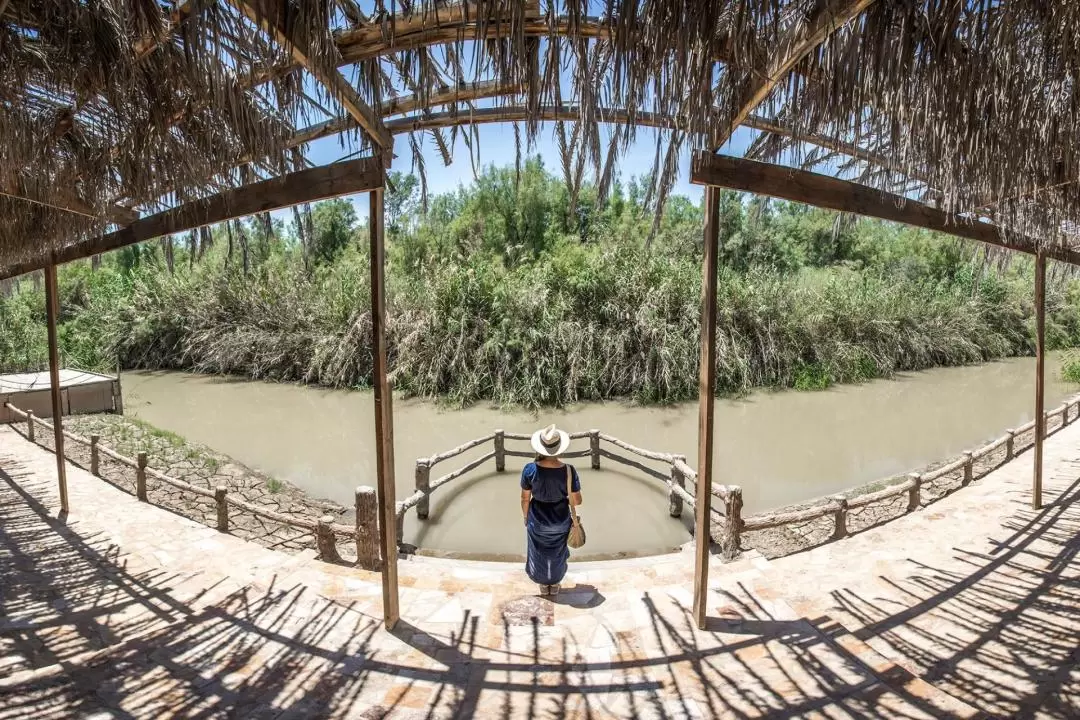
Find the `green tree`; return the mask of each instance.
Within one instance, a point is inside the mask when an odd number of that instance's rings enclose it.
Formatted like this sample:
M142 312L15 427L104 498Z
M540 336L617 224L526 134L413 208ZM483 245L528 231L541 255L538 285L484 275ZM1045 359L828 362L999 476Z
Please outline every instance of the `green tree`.
M310 250L313 260L318 264L331 264L354 239L357 229L357 218L355 209L351 202L339 198L318 203L313 210L313 223L314 229Z

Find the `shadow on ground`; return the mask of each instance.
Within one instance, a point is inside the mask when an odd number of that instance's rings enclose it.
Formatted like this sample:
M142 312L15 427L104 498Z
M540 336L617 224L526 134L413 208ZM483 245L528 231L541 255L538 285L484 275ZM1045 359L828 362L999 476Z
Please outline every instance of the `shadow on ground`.
M552 622L552 602L526 597L496 606L484 617L466 611L451 630L402 621L391 634L359 604L327 600L301 584L263 588L197 584L190 576L128 571L127 556L98 537L72 532L40 502L52 488L21 471L0 453L0 458L0 587L0 718L140 717L567 718L795 717L820 713L857 718L951 716L945 710L859 649L861 640L904 659L920 676L989 715L1076 717L1080 692L1077 641L1080 589L1076 564L1080 518L1074 505L1080 483L1041 512L1016 519L1010 536L989 557L956 551L965 573L927 568L903 588L904 604L889 604L843 592L835 598L860 627L850 637L830 616L782 620L746 588L722 594L724 613L698 633L685 606L660 588L641 597L634 631L602 626L586 638ZM578 586L557 600L576 610L608 605L596 587Z

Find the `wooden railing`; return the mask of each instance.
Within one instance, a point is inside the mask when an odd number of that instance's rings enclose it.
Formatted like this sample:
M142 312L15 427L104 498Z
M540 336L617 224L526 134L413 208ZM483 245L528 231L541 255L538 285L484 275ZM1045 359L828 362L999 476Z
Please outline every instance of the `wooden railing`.
M497 430L495 432L467 442L453 449L416 461L414 494L397 503L398 544L402 543L405 514L415 507L418 519L427 519L430 514L430 497L436 490L492 461L497 472L505 471L507 457L533 458L535 454L530 450L507 449L507 442L529 442L531 435ZM589 440L589 450L573 450L563 454L564 458L590 458L592 470L600 470L602 457L627 466L663 483L668 489L670 516L680 518L684 505L695 510L696 504L694 495L686 489L688 484L696 487L697 473L686 464L685 456L643 449L594 429L569 433L570 440ZM716 524L721 527L712 533L727 557L737 552L737 529L742 506L741 487L714 485L712 494L722 501L713 509ZM492 443L492 449L461 466L432 480L431 471L437 465L460 456L468 451ZM627 455L667 465L667 473L663 472ZM605 445L621 450L624 454L608 449Z
M904 513L912 512L921 507L925 485L962 470L961 488L973 482L975 462L1004 447L1006 463L1030 445L1016 448L1016 438L1034 429L1034 419L1018 428L1007 430L1003 436L973 451L967 451L948 463L925 473L910 473L906 479L877 491L851 497L836 495L811 503L809 507L788 508L742 517L742 487L735 485L712 485L714 499L711 535L725 559L733 559L739 554L744 533L801 524L827 517L832 517L833 528L830 539L841 539L850 535L848 512L903 495L907 496ZM420 520L429 517L431 493L493 460L497 471L505 471L505 457L533 457L533 451L506 450L506 441L528 441L531 436L499 430L448 451L416 460L416 492L397 504L399 545L406 511L415 507ZM670 515L680 517L684 504L693 510L696 505L695 496L685 488L696 487L697 473L687 465L684 456L642 449L596 430L569 433L572 440L590 439L590 449L567 452L563 458L590 457L593 469L600 469L601 458L607 458L628 466L665 483L668 489ZM487 443L493 443L493 449L432 481L429 477L434 466ZM1047 430L1047 438L1080 414L1080 399L1073 398L1045 414L1047 425L1058 414L1062 424ZM667 475L638 461L606 449L603 442L634 456L668 465L670 470Z
M960 487L965 487L973 481L975 462L1004 447L1005 452L1002 464L1011 460L1020 452L1032 446L1033 442L1018 449L1015 438L1035 429L1034 419L1018 428L1007 430L1004 435L972 451L966 451L950 462L926 473L912 473L904 480L874 492L849 497L838 495L829 497L808 507L792 510L781 510L758 514L742 519L735 541L739 541L738 534L805 523L831 516L833 521L833 531L830 539L840 539L849 535L848 512L906 494L905 515L922 507L922 492L929 483L961 471ZM1060 406L1044 413L1047 428L1047 438L1069 424L1071 413L1075 418L1080 409L1080 399L1072 398ZM1062 423L1049 429L1050 421L1060 414Z
M216 526L219 531L227 533L230 528L230 510L239 511L312 533L321 559L332 562L341 562L337 547L337 538L341 537L356 540L358 565L368 569L377 569L379 562L377 535L377 506L374 488L363 486L357 488L355 498L356 519L355 526L339 524L330 516L309 519L286 514L247 501L228 492L228 487L218 486L213 489L196 486L149 467L147 453L140 451L134 459L101 444L99 435L92 435L90 439L66 430L62 433L68 440L90 448L90 473L101 478L100 463L102 456L136 471L136 496L140 501L148 502L147 488L149 479L169 485L186 493L214 500L217 513ZM36 443L36 425L53 433L54 425L37 417L30 411L24 411L6 402L5 407L26 424L27 439Z
M963 471L960 488L973 482L975 462L1004 447L1003 464L1031 445L1017 446L1017 437L1034 430L1034 419L1019 428L1007 430L1003 436L926 473L910 473L906 479L877 491L851 497L835 495L796 509L783 509L742 517L742 487L714 484L711 493L714 498L711 535L726 560L738 556L744 533L801 524L831 516L833 528L830 540L849 536L849 512L906 494L905 514L921 508L923 490L929 482ZM100 477L100 455L136 470L136 497L147 502L147 478L215 501L217 508L217 529L228 533L231 508L311 532L315 535L320 557L329 561L340 561L335 538L345 537L356 541L358 565L375 570L379 565L377 533L378 515L375 488L361 485L355 492L355 526L335 523L330 515L311 520L287 515L230 495L226 487L206 488L195 486L148 467L146 452L132 459L102 445L97 434L87 438L65 430L65 438L90 448L90 472ZM450 450L416 461L414 493L396 504L398 544L401 548L405 513L414 507L421 520L430 516L430 497L435 491L492 461L497 472L505 471L507 457L533 458L533 451L507 449L507 442L528 442L530 435L499 430ZM565 458L589 457L592 469L600 469L602 457L623 464L663 483L668 488L670 516L680 517L684 506L695 509L696 499L686 486L696 487L697 474L681 455L642 449L596 430L569 433L572 440L589 439L589 449L566 452ZM1047 438L1080 416L1080 397L1076 397L1045 413ZM432 481L430 472L435 466L490 442L493 449ZM53 425L6 402L5 407L27 423L27 439L36 441L35 425L53 431ZM604 443L635 457L668 465L666 474L633 458L606 448ZM1050 420L1060 414L1062 423L1050 429Z

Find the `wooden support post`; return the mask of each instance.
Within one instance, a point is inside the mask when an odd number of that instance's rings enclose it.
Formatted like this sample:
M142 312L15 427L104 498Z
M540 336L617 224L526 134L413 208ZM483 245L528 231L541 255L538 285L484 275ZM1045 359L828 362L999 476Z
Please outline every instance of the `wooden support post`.
M1009 429L1005 431L1007 435L1006 448L1006 461L1010 460L1014 457L1015 441L1016 431L1013 429Z
M1046 434L1046 420L1044 408L1045 340L1045 292L1046 258L1044 253L1040 252L1036 255L1035 284L1036 335L1036 374L1035 397L1034 467L1032 501L1032 509L1039 510L1042 506L1043 445Z
M27 410L27 437L30 442L36 442L36 434L33 409Z
M60 382L60 364L57 327L59 308L57 270L55 263L45 266L45 290L49 363L50 367L50 390L52 405L52 415L61 511L66 514L69 510L62 414L62 404Z
M505 472L505 432L501 428L495 431L494 446L496 469L497 472Z
M741 552L741 538L742 522L741 513L743 505L742 494L742 488L738 486L727 486L725 500L725 519L721 547L722 556L725 561L735 560Z
M379 510L384 624L387 629L393 629L399 619L399 605L397 567L399 530L397 526L396 508L392 411L392 398L387 377L384 216L384 191L381 187L369 192L370 208L369 215L371 315L372 319L373 377L376 441L377 490Z
M147 452L139 452L137 456L136 483L136 490L137 498L141 501L147 502L146 468L148 463Z
M1068 425L1069 421L1069 417L1070 403L1066 402L1063 409L1062 416L1062 426L1063 428Z
M215 490L215 498L217 513L217 529L222 533L228 532L229 528L229 523L228 506L226 498L228 489L224 486L217 486Z
M591 468L594 470L599 470L601 466L600 445L600 434L599 430L594 429L589 431L591 462Z
M910 513L919 509L921 504L921 488L923 480L922 475L918 473L910 473L909 478L912 482L912 486L909 491L908 503L906 511Z
M99 450L100 436L94 433L90 438L90 471L93 476L100 477L100 455Z
M319 554L319 558L325 562L336 563L343 562L337 550L336 539L331 527L333 520L333 516L321 516L317 522L316 531L317 548Z
M837 496L833 499L839 504L834 515L834 527L833 540L837 540L845 538L848 534L847 522L848 510L848 499L843 496Z
M962 482L962 486L967 486L972 482L973 476L973 453L970 451L965 451L964 454L965 458L964 469L964 473Z
M683 506L683 498L673 489L669 491L669 515L674 518L681 517ZM685 488L686 484L686 479L675 463L673 462L670 469L670 477L673 485L680 487ZM685 462L685 456L677 455L674 459Z
M355 519L357 562L361 568L373 571L378 570L379 566L378 517L378 504L376 490L369 486L359 486L355 492Z
M705 191L705 218L700 330L699 397L698 461L696 491L693 617L696 627L705 630L708 593L708 580L712 487L713 435L715 375L716 293L719 222L719 189L709 185Z
M122 393L122 388L118 370L117 378L112 382L113 394L113 413L119 415L124 415L124 409Z
M418 519L427 519L429 515L430 472L431 468L426 459L418 459L416 464L415 475L415 489L425 494L419 501L416 506L416 511Z

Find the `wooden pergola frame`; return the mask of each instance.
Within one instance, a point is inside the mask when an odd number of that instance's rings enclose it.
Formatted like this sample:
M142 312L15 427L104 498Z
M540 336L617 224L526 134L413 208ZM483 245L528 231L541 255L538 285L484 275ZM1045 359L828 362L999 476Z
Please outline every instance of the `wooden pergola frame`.
M258 69L238 80L247 89L302 67L316 79L349 115L297 130L285 146L293 147L359 127L379 155L297 172L204 197L143 218L120 205L110 206L106 214L120 229L49 254L45 259L29 260L0 269L0 278L45 269L53 410L62 511L68 511L59 398L59 357L57 349L57 265L147 240L236 218L327 198L369 192L369 219L378 509L385 626L392 629L399 620L392 403L387 370L384 225L383 216L385 174L392 155L394 134L468 124L538 120L577 121L576 109L563 105L544 107L508 106L471 111L427 112L432 106L524 94L522 86L488 82L452 87L424 96L405 96L372 108L337 68L341 66L462 39L503 37L512 27L501 18L479 19L463 4L449 6L433 27L429 19L399 22L391 38L376 24L334 33L337 67L328 67L286 21L284 0L227 0L270 39L289 52L291 63ZM1045 430L1043 387L1046 259L1080 265L1080 252L1064 247L1042 247L1032 238L1012 237L974 215L949 214L918 202L833 177L704 152L694 156L691 181L705 186L704 254L701 311L698 464L696 496L693 613L696 626L706 627L712 491L719 189L724 187L912 225L1036 256L1037 357L1035 470L1032 505L1041 507L1042 446ZM757 114L761 105L829 35L859 16L875 0L819 0L805 19L793 25L766 67L748 75L728 121L718 124L711 146L722 147L740 125L791 137L883 168L891 163L857 144L813 133L800 133ZM595 18L543 18L537 1L526 4L522 32L527 37L609 38L610 28ZM72 193L58 193L49 199L30 197L20 187L1 187L0 193L82 215L96 216L94 209ZM145 57L201 6L200 0L188 0L175 8L161 37L147 37L137 43L136 52ZM680 120L643 112L633 114L633 124L679 130ZM601 112L600 122L628 123L631 113L623 108ZM174 117L177 124L199 109L194 106ZM722 46L714 60L727 63L729 50ZM386 122L385 117L407 113L421 113Z

